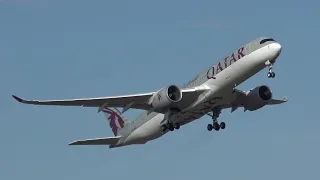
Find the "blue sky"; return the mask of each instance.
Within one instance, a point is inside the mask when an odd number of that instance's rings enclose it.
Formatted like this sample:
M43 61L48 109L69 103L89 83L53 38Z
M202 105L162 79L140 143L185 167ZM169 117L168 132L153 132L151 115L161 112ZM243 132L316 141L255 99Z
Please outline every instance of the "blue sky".
M318 117L319 87L317 82L319 62L319 1L293 1L289 3L285 1L188 1L94 1L0 0L0 77L1 83L0 120L0 179L74 179L79 180L96 179L149 179L160 180L168 178L189 180L198 179L239 179L254 180L285 179L298 180L303 179L314 180L319 179L320 145L320 122ZM30 99L58 99L120 95L153 91L169 84L184 84L202 70L249 41L261 36L269 36L275 38L283 47L282 53L274 69L277 74L275 79L267 79L267 68L238 87L245 91L260 84L268 84L273 90L275 97L289 96L288 104L264 108L257 111L244 113L242 108L231 114L229 110L224 110L219 120L227 122L227 129L219 132L207 132L206 125L211 122L210 117L205 117L144 146L136 146L114 149L106 147L73 147L66 145L73 140L98 137L112 136L112 132L102 114L98 114L96 108L34 106L19 104L10 97L14 94ZM133 110L124 114L130 119L134 119L141 111Z

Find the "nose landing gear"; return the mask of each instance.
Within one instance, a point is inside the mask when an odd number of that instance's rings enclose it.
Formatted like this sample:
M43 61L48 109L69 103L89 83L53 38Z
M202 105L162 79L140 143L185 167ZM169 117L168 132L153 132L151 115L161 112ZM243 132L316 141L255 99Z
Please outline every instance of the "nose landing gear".
M267 76L269 77L267 78L274 78L275 77L275 73L273 72L268 72Z
M275 78L275 72L272 71L273 66L273 62L267 61L265 64L267 65L269 69L268 74L267 73L268 78Z

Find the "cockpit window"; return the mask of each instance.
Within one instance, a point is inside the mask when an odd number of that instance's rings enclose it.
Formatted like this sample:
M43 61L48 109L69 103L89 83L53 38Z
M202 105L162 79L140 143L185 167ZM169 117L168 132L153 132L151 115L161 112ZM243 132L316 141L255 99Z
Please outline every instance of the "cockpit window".
M276 41L274 39L270 38L268 39L264 39L260 41L260 44L264 44L265 42L272 41Z

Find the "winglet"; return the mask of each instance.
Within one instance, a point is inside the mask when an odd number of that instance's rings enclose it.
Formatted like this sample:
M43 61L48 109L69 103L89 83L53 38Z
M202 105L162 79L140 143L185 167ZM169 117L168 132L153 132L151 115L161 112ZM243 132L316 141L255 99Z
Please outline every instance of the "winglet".
M17 96L13 95L11 96L16 100L21 103L22 103L26 101L21 98Z

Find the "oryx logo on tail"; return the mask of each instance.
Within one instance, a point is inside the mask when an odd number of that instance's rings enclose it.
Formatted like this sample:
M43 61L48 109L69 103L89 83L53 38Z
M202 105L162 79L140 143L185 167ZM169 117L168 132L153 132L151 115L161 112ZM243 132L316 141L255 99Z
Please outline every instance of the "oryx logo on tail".
M123 128L124 127L124 123L125 123L121 116L118 113L116 109L112 108L105 108L101 111L103 111L105 115L109 122L109 124L115 136L117 135L118 131L119 128Z

